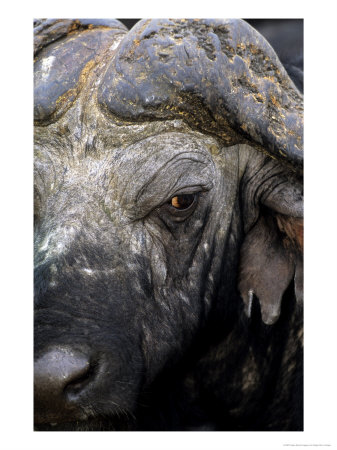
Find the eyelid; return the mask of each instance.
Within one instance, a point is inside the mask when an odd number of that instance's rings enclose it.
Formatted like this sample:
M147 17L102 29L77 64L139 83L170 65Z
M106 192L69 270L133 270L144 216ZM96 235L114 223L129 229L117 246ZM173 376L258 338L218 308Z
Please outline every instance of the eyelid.
M197 198L195 200L192 205L188 209L189 210L194 205L195 207L197 203L199 199L198 200L199 195L203 192L206 192L213 188L214 185L213 182L209 182L209 183L201 185L188 186L175 191L171 194L169 196L166 200L156 207L159 209L164 206L166 206L170 208L174 208L172 206L168 205L172 198L177 197L175 196L186 195L195 194ZM177 209L174 209L174 214L183 214L187 209L181 210Z
M171 208L168 204L172 198L179 195L194 194L201 194L210 190L213 188L214 184L211 180L209 182L193 185L186 186L182 188L176 190L172 189L167 195L156 202L152 200L152 208L145 208L146 203L143 202L140 207L137 204L128 210L128 216L131 220L135 220L140 219L145 217L153 211L158 211L162 208ZM170 214L175 215L177 220L179 215L183 215L187 210L181 210L177 209ZM192 208L196 207L198 202L198 197L194 203L194 207L188 208L188 211L193 211Z
M173 192L170 196L169 199L170 199L176 196L182 195L197 194L202 192L209 191L213 186L213 182L209 182L209 183L202 185L198 185L185 187Z

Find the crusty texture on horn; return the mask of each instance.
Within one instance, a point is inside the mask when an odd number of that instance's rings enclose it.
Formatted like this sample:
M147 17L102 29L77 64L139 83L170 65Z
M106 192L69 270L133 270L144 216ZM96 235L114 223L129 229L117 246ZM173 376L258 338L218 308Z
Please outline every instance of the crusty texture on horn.
M105 76L99 89L98 100L104 110L129 120L144 120L154 118L182 117L192 126L220 137L227 146L245 142L267 153L272 157L288 162L301 172L303 157L303 113L302 96L293 83L270 45L259 33L243 20L191 20L164 20L141 20L123 39L114 58L109 62Z

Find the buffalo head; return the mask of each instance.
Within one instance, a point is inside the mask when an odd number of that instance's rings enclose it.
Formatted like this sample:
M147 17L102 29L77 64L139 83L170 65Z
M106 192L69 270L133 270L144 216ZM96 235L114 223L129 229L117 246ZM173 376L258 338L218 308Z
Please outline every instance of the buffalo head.
M199 429L300 429L300 414L288 411L296 391L300 390L302 271L302 97L266 40L242 20L141 20L129 33L119 21L49 20L36 23L35 90L35 417L37 429Z

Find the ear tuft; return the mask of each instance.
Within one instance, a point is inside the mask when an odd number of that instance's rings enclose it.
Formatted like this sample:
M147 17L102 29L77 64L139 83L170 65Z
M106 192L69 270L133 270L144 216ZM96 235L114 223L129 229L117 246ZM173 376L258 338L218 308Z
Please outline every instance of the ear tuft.
M276 214L276 219L279 230L285 234L286 234L290 242L290 244L300 252L303 252L303 219L299 218L291 217L280 214Z

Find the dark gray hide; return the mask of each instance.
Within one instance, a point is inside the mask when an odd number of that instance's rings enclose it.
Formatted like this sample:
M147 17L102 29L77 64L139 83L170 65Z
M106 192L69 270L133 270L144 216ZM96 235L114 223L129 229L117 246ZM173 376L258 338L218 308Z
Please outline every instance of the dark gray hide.
M303 428L302 399L302 255L303 251L302 144L303 115L302 94L298 91L267 41L246 22L239 20L141 20L130 32L117 20L36 20L35 52L35 424L37 430L299 430Z

